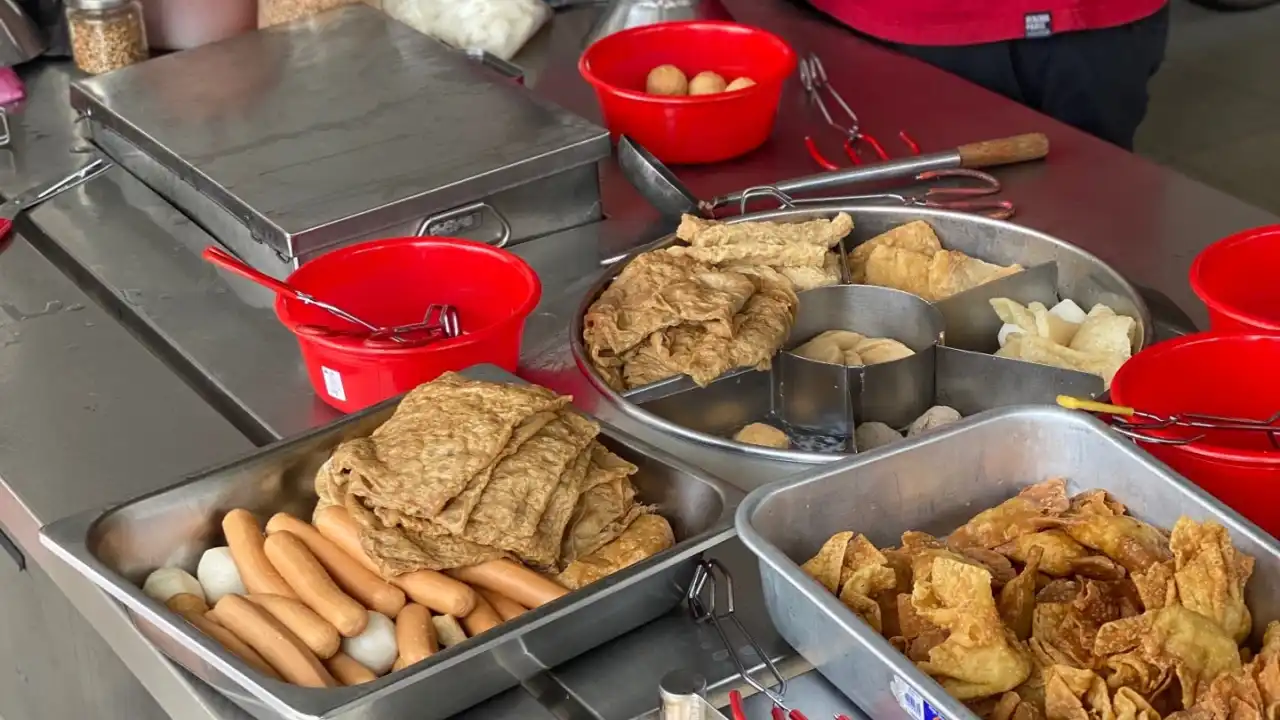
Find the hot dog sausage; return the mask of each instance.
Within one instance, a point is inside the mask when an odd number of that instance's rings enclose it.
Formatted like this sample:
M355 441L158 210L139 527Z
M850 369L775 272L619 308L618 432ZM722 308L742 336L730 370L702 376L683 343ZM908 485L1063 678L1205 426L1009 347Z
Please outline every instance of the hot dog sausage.
M336 628L300 601L273 595L249 595L247 599L262 608L294 634L321 660L332 657L340 648L341 638Z
M482 588L476 588L480 594L497 612L504 622L513 619L526 612L527 609L512 599L494 591Z
M249 593L280 595L297 599L296 593L280 575L264 554L264 537L253 514L243 509L235 509L224 515L222 527L233 559L245 587Z
M502 623L502 619L491 605L482 597L478 601L474 610L460 620L467 633L468 637L474 637L495 627Z
M262 609L240 596L228 595L219 601L212 612L216 615L216 620L255 650L288 682L307 687L336 687L336 681L302 641Z
M425 607L411 602L402 611L400 616L396 618L396 636L399 660L405 666L412 665L425 659L438 651L438 641L429 610Z
M473 566L453 569L446 571L450 576L474 586L495 591L510 598L526 608L535 608L565 595L569 591L554 581L508 559L499 559Z
M191 624L203 633L221 644L224 648L244 661L253 668L274 679L281 680L281 676L265 661L261 655L241 640L235 634L202 613L189 610L183 611L171 604L169 608L182 615ZM170 600L175 600L178 596Z
M326 667L342 685L351 686L374 681L378 678L374 673L349 656L341 652L337 652L325 662Z
M439 572L423 570L391 578L389 582L404 591L410 599L438 613L460 617L472 612L478 597L472 588ZM364 566L377 572L376 566L360 545L358 528L345 509L338 506L329 506L317 512L314 518L315 525L320 533L353 557Z
M375 572L368 569L309 524L286 513L278 513L268 521L266 528L269 535L282 531L290 532L304 543L340 588L370 609L394 618L406 602L405 593L385 581Z
M345 637L353 637L363 632L368 620L368 611L358 602L342 591L333 581L316 558L297 537L287 532L277 532L266 539L264 550L271 563L304 603L337 629Z

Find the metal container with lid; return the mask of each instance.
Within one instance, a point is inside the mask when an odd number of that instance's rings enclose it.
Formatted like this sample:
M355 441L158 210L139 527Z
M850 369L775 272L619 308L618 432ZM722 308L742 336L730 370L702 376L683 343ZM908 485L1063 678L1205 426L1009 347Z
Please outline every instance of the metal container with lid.
M458 52L360 3L304 21L244 35L72 85L71 104L87 118L94 143L251 264L278 277L320 252L360 239L415 234L437 234L511 243L601 219L597 163L611 152L607 131L536 96Z

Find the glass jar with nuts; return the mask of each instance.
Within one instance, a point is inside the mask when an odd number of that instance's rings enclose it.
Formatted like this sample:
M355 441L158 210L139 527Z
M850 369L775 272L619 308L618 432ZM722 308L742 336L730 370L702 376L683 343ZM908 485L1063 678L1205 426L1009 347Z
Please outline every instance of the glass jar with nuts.
M67 0L66 8L73 58L79 69L92 74L100 74L146 60L149 56L142 6L139 0Z

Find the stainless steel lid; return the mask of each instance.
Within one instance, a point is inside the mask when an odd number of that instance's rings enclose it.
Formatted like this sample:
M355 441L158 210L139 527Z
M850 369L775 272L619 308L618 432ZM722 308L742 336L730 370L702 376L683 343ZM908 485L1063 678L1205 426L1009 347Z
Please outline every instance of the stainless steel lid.
M255 32L76 83L71 90L72 105L91 116L93 130L115 133L235 216L255 238L290 259L390 228L609 156L608 131L537 97L452 49L364 5L356 4L297 23Z

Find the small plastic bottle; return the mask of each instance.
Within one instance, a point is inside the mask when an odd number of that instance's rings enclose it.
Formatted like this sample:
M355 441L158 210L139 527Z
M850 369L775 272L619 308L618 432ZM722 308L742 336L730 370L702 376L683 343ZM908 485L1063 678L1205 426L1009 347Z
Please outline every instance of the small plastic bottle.
M92 74L102 74L148 59L149 53L142 6L139 0L67 0L66 11L73 58L79 69Z

